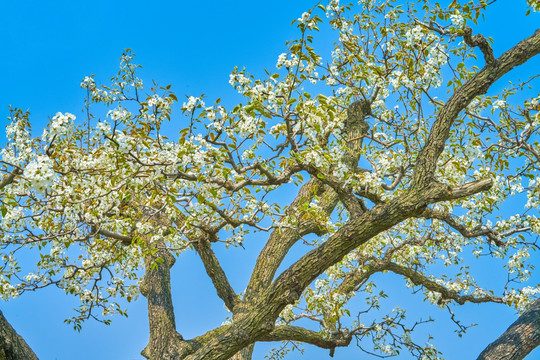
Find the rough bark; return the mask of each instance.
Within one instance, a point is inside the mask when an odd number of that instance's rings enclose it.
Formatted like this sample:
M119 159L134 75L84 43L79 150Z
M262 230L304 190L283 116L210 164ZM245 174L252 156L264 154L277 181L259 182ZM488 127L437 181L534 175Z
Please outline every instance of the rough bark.
M540 300L536 300L527 311L522 314L501 336L487 347L479 356L476 360L519 360L523 359L534 349L540 345Z
M173 256L161 247L145 259L146 275L140 291L148 300L150 328L150 342L142 354L148 358L159 360L176 359L199 360L247 360L251 358L254 342L281 339L303 341L332 349L337 346L344 346L349 340L346 336L336 340L322 338L315 333L299 328L275 328L275 321L284 307L296 301L308 285L328 268L338 262L351 251L404 220L413 217L422 217L428 205L438 202L466 197L491 188L492 180L484 179L454 187L439 183L434 176L438 159L444 148L454 122L461 111L477 96L485 93L493 83L516 66L522 64L540 52L540 29L534 35L524 40L495 60L491 61L462 87L458 89L440 111L434 123L429 136L417 159L412 183L408 191L387 202L375 201L376 205L369 210L364 207L359 198L326 174L317 180L317 169L311 171L313 178L303 186L288 211L300 212L303 204L310 201L316 195L321 198L319 204L329 215L340 200L354 216L319 247L306 254L276 278L276 272L288 251L304 235L310 233L324 233L315 223L300 223L296 229L286 229L272 233L258 259L243 300L239 302L208 242L197 243L196 247L214 284L219 295L233 312L233 324L220 327L192 340L184 340L176 331L170 288L170 268L174 263ZM351 105L345 127L350 145L349 151L344 155L349 166L354 168L358 163L358 150L368 129L364 119L369 113L369 102L364 100ZM413 279L424 286L436 289L434 284L402 267L393 266L391 270ZM460 299L450 293L446 297L456 300L472 301L468 298ZM164 260L157 264L157 258Z
M430 136L418 157L414 172L413 183L409 191L387 203L378 205L359 216L353 218L333 235L327 242L305 255L281 274L266 291L257 297L249 307L250 311L218 336L212 339L187 359L192 360L227 359L246 346L262 338L273 330L275 320L285 306L296 301L307 286L326 269L339 261L342 257L378 234L411 217L420 216L428 205L436 202L464 197L489 189L492 185L489 178L454 188L438 183L434 176L438 159L444 148L452 126L459 113L467 106L474 97L486 93L493 83L516 66L522 64L540 52L540 29L535 34L519 43L492 63L487 65L457 91L442 108L430 132Z
M0 310L0 360L19 360L23 359L28 360L37 360L37 357L21 336L17 334L13 327L8 322Z
M150 335L148 346L140 353L148 359L169 359L180 358L182 341L182 337L176 330L174 311L172 300L170 282L170 268L174 265L175 259L167 250L162 249L158 249L153 254L151 253L146 256L145 261L146 273L140 288L141 294L147 298L148 304L148 312Z
M231 359L232 360L251 360L252 358L254 347L254 345L252 344L244 348L234 355Z
M317 233L319 229L316 225L308 222L299 224L298 229L289 229L277 230L273 232L259 256L246 291L246 299L250 300L269 286L283 260L290 249L301 237L309 233ZM364 137L369 129L365 119L371 111L369 102L362 100L353 103L348 110L347 118L344 128L344 134L349 140L349 147L344 156L344 163L352 169L356 168L359 160L359 155ZM355 197L350 194L340 196L334 189L324 186L320 180L313 178L300 189L295 199L291 204L289 211L293 213L299 212L303 204L311 201L316 194L321 198L319 205L324 212L329 214L333 211L339 200L343 201L346 205L354 206L349 200Z
M509 72L515 67L524 63L540 52L540 28L533 35L523 40L507 51L502 54L499 58L488 64L466 83L453 94L449 100L441 109L432 127L427 141L418 156L414 174L413 186L420 188L434 181L434 175L436 168L438 159L444 148L455 120L459 114L475 97L486 93L493 83Z

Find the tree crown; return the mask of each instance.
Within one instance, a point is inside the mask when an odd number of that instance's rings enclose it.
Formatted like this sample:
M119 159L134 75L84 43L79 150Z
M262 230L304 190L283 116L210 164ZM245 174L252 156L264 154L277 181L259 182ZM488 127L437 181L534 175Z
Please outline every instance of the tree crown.
M230 76L230 85L243 96L243 102L229 109L218 100L211 103L202 96L179 101L169 86L144 88L130 49L121 56L119 72L108 85L99 85L91 75L80 83L87 93L85 118L79 122L71 113L56 113L38 138L31 135L29 113L13 108L7 128L8 145L1 151L3 178L0 183L2 259L6 262L0 270L0 295L5 299L53 284L80 298L78 313L68 320L78 329L89 316L109 323L111 313L125 314L122 298L132 302L141 291L147 298L150 286L142 278L175 260L168 256L196 250L226 307L234 314L225 334L250 316L260 315L263 330L288 329L299 319L311 319L318 328L320 339L335 340L329 347L347 345L353 337L372 340L374 353L395 356L403 347L420 357L436 358L437 352L430 344L420 345L410 339L414 325L406 325L403 308L365 325L347 304L355 294L366 297L366 311L376 310L384 293L375 292L374 273L392 272L404 277L407 286L421 291L427 301L450 311L453 304L492 302L509 304L523 310L540 292L537 286L523 286L534 268L528 261L540 228L536 213L540 203L538 130L540 126L540 96L534 89L539 73L511 83L496 93L487 91L495 81L540 52L539 31L496 58L489 39L472 31L489 2L451 2L445 6L424 1L360 1L355 6L334 0L307 11L295 22L301 36L287 44L287 51L278 57L276 69L260 80L238 67ZM267 239L244 294L233 290L212 249L212 245L239 246L253 238ZM509 280L493 290L475 280L475 260L485 256L503 259ZM328 59L315 47L318 28L335 33L335 42ZM300 241L309 248L297 262L278 274L285 255ZM185 119L178 132L165 131L177 101ZM305 330L298 338L274 335L276 340L304 341L315 333ZM244 315L255 306L266 314ZM510 200L514 211L510 215L505 206ZM298 190L294 201L285 195ZM459 332L467 328L456 320ZM538 11L538 2L528 1Z

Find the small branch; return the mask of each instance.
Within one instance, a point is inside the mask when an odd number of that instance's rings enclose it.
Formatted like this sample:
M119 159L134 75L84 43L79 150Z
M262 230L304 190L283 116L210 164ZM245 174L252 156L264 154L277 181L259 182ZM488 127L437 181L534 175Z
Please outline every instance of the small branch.
M447 289L446 287L432 280L408 267L391 262L386 262L382 264L380 260L371 260L377 268L383 267L384 269L404 276L413 282L416 286L422 286L431 291L439 293L443 299L452 300L461 305L467 302L476 303L492 302L499 303L504 303L504 301L501 297L491 296L484 296L478 297L471 295L459 295L459 293L455 291Z
M428 29L437 33L442 36L451 34L450 33L450 32L438 24L433 22L431 22L428 24L421 21L416 18L414 20L416 24L420 25Z
M388 185L384 183L381 184L381 187L385 190L391 191L395 189L400 183L402 178L403 178L405 171L405 170L401 167L397 174L396 178L394 180L391 185Z
M341 284L339 286L337 290L338 293L347 294L358 290L359 287L363 284L375 273L384 270L380 265L371 264L365 269L361 269L364 267L361 267L352 271L348 272Z
M92 231L103 236L119 240L125 245L131 245L133 240L132 237L116 233L104 229L100 229L92 228Z
M487 227L483 227L479 230L471 229L464 225L457 222L455 218L451 214L445 213L428 208L421 214L421 217L429 219L435 219L440 220L444 222L454 229L458 231L463 237L468 238L473 238L482 236L486 236L489 241L499 246L504 246L504 242L500 240L503 236L496 231L492 229ZM507 236L513 234L512 233L508 234L504 234Z
M9 173L5 176L3 178L0 182L0 190L1 190L13 182L16 176L22 174L22 170L20 168L16 168L12 171L14 172Z
M308 165L305 170L335 191L339 198L339 199L349 212L349 213L353 215L357 215L363 213L364 211L361 204L359 199L354 195L352 188L345 185L343 181L336 177L332 175L325 174L318 171L315 167Z
M333 333L330 337L323 334L300 327L294 326L277 326L272 332L260 339L260 341L270 342L271 341L281 341L286 340L297 341L310 344L325 349L330 349L330 355L332 358L336 347L347 347L350 343L352 339L352 334L346 331Z

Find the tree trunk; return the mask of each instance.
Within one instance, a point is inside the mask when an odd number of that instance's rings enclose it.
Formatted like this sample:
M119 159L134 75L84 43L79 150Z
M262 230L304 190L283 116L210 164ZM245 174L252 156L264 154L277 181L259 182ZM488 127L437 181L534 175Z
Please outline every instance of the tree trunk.
M523 359L533 350L540 345L540 300L536 300L527 311L522 314L499 338L488 346L479 356L477 360L519 360Z
M159 360L179 358L180 348L182 337L176 330L174 311L172 301L170 285L170 269L176 260L166 249L159 249L153 254L148 254L145 259L146 274L140 288L141 294L147 298L148 304L148 311L150 334L149 345L140 353L147 358L154 360Z
M21 336L16 333L16 332L8 322L0 310L0 360L19 360L23 359L28 360L37 360L37 357Z

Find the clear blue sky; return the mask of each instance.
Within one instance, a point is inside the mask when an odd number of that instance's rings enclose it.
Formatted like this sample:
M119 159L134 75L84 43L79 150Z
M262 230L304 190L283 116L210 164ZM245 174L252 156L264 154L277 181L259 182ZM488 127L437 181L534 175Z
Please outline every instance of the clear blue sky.
M290 22L317 3L313 0L231 1L113 1L109 0L69 1L6 0L2 2L0 17L0 44L3 54L0 58L0 125L5 125L8 104L31 110L34 129L40 130L48 117L59 111L79 114L83 104L84 91L78 86L85 75L95 74L98 81L105 81L116 73L120 54L124 48L132 48L137 55L136 62L144 66L142 73L145 80L155 79L161 84L172 84L179 98L185 94L196 95L204 93L211 99L221 97L230 105L236 98L235 91L228 85L229 74L234 66L246 66L248 70L256 74L273 67L278 55L285 51L285 41L296 36L297 32ZM79 334L63 322L76 302L56 289L45 289L6 303L0 301L0 309L41 359L99 359L124 360L143 359L139 353L147 342L146 302L143 297L129 307L129 318L115 318L111 327L89 321ZM476 358L481 349L502 332L516 317L515 311L500 305L465 306L457 312L465 321L479 323L464 339L458 339L447 316L430 307L422 306L420 296L412 296L403 290L402 281L396 277L381 277L383 288L396 297L390 297L389 306L399 305L410 310L411 319L421 316L426 309L442 321L428 331L439 337L435 343L452 359ZM173 291L179 330L185 337L190 338L221 324L226 314L198 259L190 253L182 255L173 269ZM488 24L481 27L483 33L494 38L497 55L520 39L531 34L540 17L535 14L506 28L504 19L522 16L524 0L498 0L489 13ZM248 244L246 250L236 249L225 253L224 266L238 292L243 290L253 265L255 254L262 244ZM305 359L328 359L328 352L307 347ZM357 358L354 347L349 350L337 349L336 359ZM255 359L263 358L267 345L257 347ZM299 354L292 354L291 359L299 358ZM530 359L540 357L537 351Z

